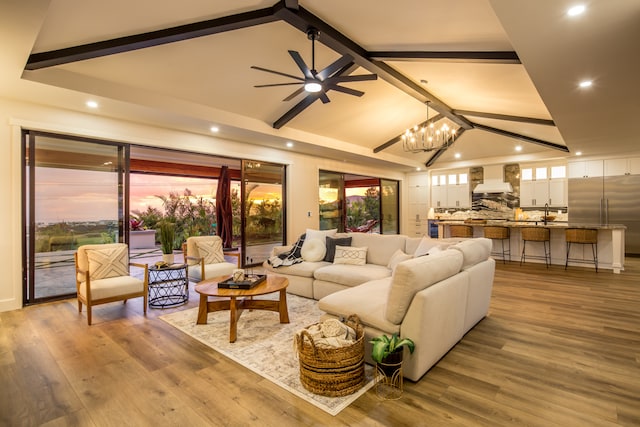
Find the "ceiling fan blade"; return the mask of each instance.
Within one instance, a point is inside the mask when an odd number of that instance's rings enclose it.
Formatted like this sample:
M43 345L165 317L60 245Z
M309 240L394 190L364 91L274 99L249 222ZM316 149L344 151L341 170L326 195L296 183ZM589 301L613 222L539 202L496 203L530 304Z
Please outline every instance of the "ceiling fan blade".
M304 78L281 72L260 67L256 66L251 66L250 68L262 71L279 75L295 79L300 81L304 81Z
M335 84L328 87L332 90L360 97L365 94L364 93L364 92L357 90L345 87L339 86Z
M323 104L329 103L330 101L330 100L326 94L327 93L322 93L319 97L321 100Z
M310 70L298 52L290 50L288 51L290 55L296 63L303 74L306 78L313 79L314 77Z
M367 74L363 75L356 75L340 76L330 79L333 81L337 83L350 82L357 82L362 81L377 80L378 75L374 74Z
M317 74L317 77L324 80L332 76L336 72L343 68L345 66L353 61L353 57L349 55L345 55L340 58L322 70Z
M302 87L295 91L287 97L283 99L283 102L285 102L289 101L293 99L299 95L304 92L304 87Z
M282 86L294 85L298 85L302 84L298 82L293 82L291 83L284 83L272 84L254 85L255 88L271 87Z

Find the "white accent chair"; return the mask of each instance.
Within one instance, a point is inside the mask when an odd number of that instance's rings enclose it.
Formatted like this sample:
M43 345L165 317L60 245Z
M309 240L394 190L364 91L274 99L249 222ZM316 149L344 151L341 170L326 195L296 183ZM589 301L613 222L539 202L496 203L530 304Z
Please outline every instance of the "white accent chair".
M188 277L190 281L199 282L203 280L227 275L231 275L234 269L241 268L240 253L230 252L226 254L223 252L222 239L218 236L196 236L189 237L183 247L184 260L188 267ZM225 261L225 255L238 258L236 264Z
M74 256L75 260L77 295L79 313L82 312L82 305L85 304L87 308L87 321L90 326L92 322L92 306L117 301L126 301L132 298L143 297L144 303L143 309L146 316L148 297L148 264L129 263L129 255L128 246L123 243L114 243L112 244L100 244L80 246ZM143 279L131 276L129 271L130 265L144 269Z

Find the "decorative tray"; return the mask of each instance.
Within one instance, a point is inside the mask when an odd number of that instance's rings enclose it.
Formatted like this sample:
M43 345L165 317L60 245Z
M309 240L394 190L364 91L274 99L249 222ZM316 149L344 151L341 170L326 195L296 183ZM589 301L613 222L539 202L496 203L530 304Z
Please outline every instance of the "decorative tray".
M265 275L249 275L245 276L245 280L237 282L233 281L233 276L225 280L218 282L218 288L239 289L251 289L265 280L267 276Z

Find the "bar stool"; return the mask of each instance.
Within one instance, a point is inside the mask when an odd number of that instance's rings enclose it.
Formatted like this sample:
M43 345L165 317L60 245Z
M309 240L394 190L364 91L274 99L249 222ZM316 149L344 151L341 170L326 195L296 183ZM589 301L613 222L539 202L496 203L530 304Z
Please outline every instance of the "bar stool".
M523 241L523 246L520 264L521 266L523 262L526 262L526 253L525 255L527 241L532 242L542 242L544 249L544 256L530 256L530 258L544 259L547 269L551 263L550 240L550 229L542 227L525 227L521 229L521 233Z
M450 225L449 227L450 233L450 237L454 238L469 238L473 237L473 227L466 225Z
M569 261L580 263L594 263L596 272L598 272L597 238L598 230L594 229L589 229L567 228L566 231L566 238L567 252L565 266L566 271ZM589 244L591 245L593 260L569 258L571 245L572 243L584 245Z
M502 247L502 259L504 264L506 264L507 254L509 257L509 261L511 256L510 249L510 228L502 226L484 226L484 237L495 240L500 240ZM491 252L493 256L499 255L499 252ZM508 243L508 247L505 251L505 239Z

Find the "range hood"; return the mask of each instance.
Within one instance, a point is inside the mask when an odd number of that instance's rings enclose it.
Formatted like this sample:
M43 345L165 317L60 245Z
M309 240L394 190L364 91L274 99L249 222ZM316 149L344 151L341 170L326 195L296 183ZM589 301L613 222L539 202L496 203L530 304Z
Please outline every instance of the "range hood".
M473 193L499 193L512 192L513 189L510 183L503 181L503 168L501 165L483 166L484 174L483 183L477 185L473 191Z

